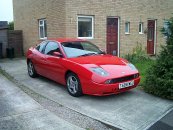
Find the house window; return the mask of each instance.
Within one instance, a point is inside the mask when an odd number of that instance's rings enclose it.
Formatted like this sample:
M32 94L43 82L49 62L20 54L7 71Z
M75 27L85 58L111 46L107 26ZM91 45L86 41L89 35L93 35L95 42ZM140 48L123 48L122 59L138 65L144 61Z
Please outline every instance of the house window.
M143 34L143 23L141 21L139 24L139 34Z
M125 34L130 34L130 22L126 22L125 25Z
M40 39L46 39L47 37L47 26L46 19L40 19L39 22L39 35Z
M94 20L93 16L78 16L78 35L77 33L79 39L80 38L86 38L90 39L94 37L93 27L94 28L93 26Z
M166 38L171 35L169 28L169 21L165 20L164 23L163 29L163 33L165 37Z

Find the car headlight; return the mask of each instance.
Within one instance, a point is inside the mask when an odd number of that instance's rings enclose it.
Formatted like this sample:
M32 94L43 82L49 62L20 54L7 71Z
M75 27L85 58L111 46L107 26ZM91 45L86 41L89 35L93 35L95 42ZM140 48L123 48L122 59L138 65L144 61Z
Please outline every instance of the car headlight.
M137 70L137 69L133 64L129 63L126 64L133 70Z
M108 76L110 74L103 69L99 67L94 67L89 69L92 69L90 70L102 76Z

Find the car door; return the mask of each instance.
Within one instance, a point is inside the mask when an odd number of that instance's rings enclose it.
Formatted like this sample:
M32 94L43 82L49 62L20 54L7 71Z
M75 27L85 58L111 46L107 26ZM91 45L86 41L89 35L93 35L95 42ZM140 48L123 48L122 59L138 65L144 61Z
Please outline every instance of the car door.
M44 52L45 47L47 43L47 41L44 41L38 45L35 49L33 55L34 58L33 59L34 66L38 74L39 74L43 76L45 76L45 69L46 61L45 63L46 59Z
M46 47L44 53L46 57L46 67L45 65L46 71L46 77L50 78L51 79L60 83L64 83L64 78L65 70L67 70L63 67L62 62L63 58L57 57L58 56L53 56L54 51L55 52L57 52L61 53L60 48L57 42L51 41L46 45Z

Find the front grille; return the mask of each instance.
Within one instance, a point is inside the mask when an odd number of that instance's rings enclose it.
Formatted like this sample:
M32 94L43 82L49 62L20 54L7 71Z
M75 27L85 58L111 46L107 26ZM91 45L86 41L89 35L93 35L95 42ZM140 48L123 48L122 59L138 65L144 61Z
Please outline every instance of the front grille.
M135 75L125 76L127 77L116 78L111 80L110 84L113 84L127 81L132 80L139 77L139 74L133 74Z

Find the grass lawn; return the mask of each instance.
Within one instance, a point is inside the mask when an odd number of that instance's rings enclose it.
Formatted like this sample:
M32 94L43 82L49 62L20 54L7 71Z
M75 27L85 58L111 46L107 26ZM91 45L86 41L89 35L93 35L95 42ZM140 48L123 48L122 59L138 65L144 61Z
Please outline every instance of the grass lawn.
M153 64L154 64L155 61L153 60L147 60L145 61L141 61L134 63L134 64L139 71L139 72L141 76L141 80L140 85L142 86L146 77L146 74L149 67Z

